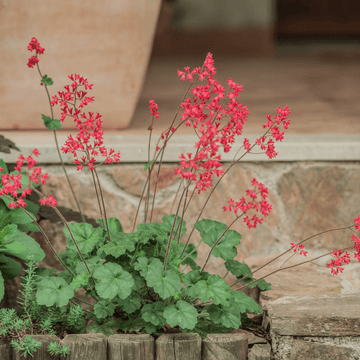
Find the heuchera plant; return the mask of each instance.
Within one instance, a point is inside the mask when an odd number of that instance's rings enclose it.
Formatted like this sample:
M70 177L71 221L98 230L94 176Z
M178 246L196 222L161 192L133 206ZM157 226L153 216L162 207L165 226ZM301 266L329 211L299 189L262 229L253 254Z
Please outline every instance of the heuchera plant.
M174 120L158 141L153 158L145 166L148 176L135 217L133 232L125 233L119 220L107 217L97 170L98 166L120 161L120 153L104 147L101 115L90 112L87 117L81 108L95 100L79 88L91 89L93 85L78 74L70 75L71 84L51 100L47 87L53 84L52 79L40 73L38 56L32 56L27 64L31 68L36 65L48 95L52 117L42 116L45 126L53 130L57 144L56 131L68 115L72 117L79 132L74 139L71 135L61 149L63 153L73 153L78 171L89 168L97 196L101 217L96 228L85 222L68 224L56 207L57 203L53 196L46 197L36 189L37 184L46 182L49 174L43 174L33 157L20 155L14 172L9 173L4 162L1 163L2 185L0 195L4 202L0 210L8 217L1 224L1 249L19 248L19 230L28 230L22 224L20 228L14 219L23 211L43 234L50 247L65 269L56 277L57 270L47 268L36 269L33 281L36 289L36 304L48 307L69 307L74 305L75 291L82 288L97 301L92 311L84 310L92 332L108 335L118 332L138 331L158 334L170 327L177 327L183 332L198 332L203 338L209 333L230 332L248 321L246 313L262 313L262 309L253 299L238 291L246 286L251 288L258 286L263 292L272 288L263 278L256 280L248 266L235 260L242 235L229 229L235 221L244 216L243 220L249 228L254 228L264 220L255 214L250 218L251 210L268 217L272 207L267 201L268 189L254 178L245 196L236 201L231 199L223 207L223 211L234 211L236 218L229 226L215 220L199 219L213 191L231 167L258 145L270 159L276 157L274 141L282 141L284 134L278 126L288 127L290 120L286 120L290 113L288 108L278 108L274 120L267 114L266 132L252 144L246 137L243 141L245 153L225 170L221 169L221 157L219 149L229 152L235 142L235 136L241 135L248 114L247 107L235 101L243 87L229 78L228 85L230 90L226 96L223 86L214 79L216 72L212 56L209 52L202 68L178 70L181 81L190 80L188 92L197 80L206 83L192 89L193 99L187 98L181 104L183 112L177 125ZM156 187L165 148L172 135L182 124L193 127L199 137L195 153L180 154L180 166L175 172L182 177L183 190L175 214L165 215L160 223L152 222ZM52 206L64 223L64 232L69 241L65 252L57 254L47 236L32 214L36 212L35 205L25 199L33 190L41 197L40 204ZM209 191L210 193L186 241L184 237L187 232L184 215L195 192ZM354 249L360 262L360 239L353 235L354 247L332 252L337 258L328 265L334 275L343 271L342 263L350 263L349 254L343 250ZM222 277L205 271L211 255L225 260L226 275ZM208 256L202 266L197 265L197 248L202 241L209 246ZM159 118L158 105L151 99L148 106L153 119L150 129L149 152L154 117ZM33 37L27 48L39 55L45 51ZM150 205L150 178L158 163L154 195ZM135 228L138 212L144 198L144 222ZM306 256L303 241L297 244L291 243L291 250ZM189 242L195 228L200 233L201 241L196 247ZM54 119L52 107L61 105L61 120ZM224 279L229 272L238 279L230 286ZM45 255L38 248L36 261L41 261ZM85 322L78 327L78 333L86 333ZM354 220L355 228L360 231L360 216ZM3 296L3 280L0 276L0 298ZM100 163L95 159L99 154L105 159ZM214 174L220 179L213 186ZM28 254L30 249L21 249L22 254ZM39 152L34 148L33 155L38 156ZM226 115L230 118L224 126ZM235 289L239 283L244 286ZM211 111L205 115L204 109Z

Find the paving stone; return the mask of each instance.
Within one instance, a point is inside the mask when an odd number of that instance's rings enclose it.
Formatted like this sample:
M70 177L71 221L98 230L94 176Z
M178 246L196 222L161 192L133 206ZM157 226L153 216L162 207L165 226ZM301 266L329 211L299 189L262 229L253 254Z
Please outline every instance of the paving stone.
M275 360L306 359L324 359L320 357L316 357L318 353L323 354L325 359L329 359L332 353L340 359L342 355L346 358L356 359L360 358L360 319L358 302L359 294L348 294L346 295L332 295L297 297L283 297L268 303L263 323L264 328L270 326L270 333ZM302 357L297 357L300 353L309 355ZM337 350L332 351L333 347Z
M309 360L313 359L320 360L349 360L356 355L354 349L347 347L341 346L337 346L315 343L317 342L310 342L298 340L295 340L291 352L290 360Z
M359 298L359 294L351 294L347 295L322 295L299 297L283 297L269 303L267 313L270 319L272 331L280 335L290 336L360 336L360 331Z

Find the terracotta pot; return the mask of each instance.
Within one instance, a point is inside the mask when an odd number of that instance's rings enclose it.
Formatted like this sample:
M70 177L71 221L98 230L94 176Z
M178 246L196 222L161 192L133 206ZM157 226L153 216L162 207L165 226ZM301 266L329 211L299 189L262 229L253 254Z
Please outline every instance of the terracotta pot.
M49 87L50 96L56 95L58 91L64 91L64 86L72 84L68 75L77 73L88 79L89 83L94 84L93 89L88 91L88 96L94 96L95 101L84 108L86 115L91 111L102 115L104 129L124 129L130 124L146 73L161 5L161 0L105 0L101 1L89 0L72 1L68 0L24 0L12 1L0 0L0 80L0 129L44 129L41 113L51 117L50 106L44 88L40 86L40 76L36 67L30 69L27 65L28 59L36 53L28 51L27 47L32 37L36 37L41 47L45 48L44 54L39 55L39 64L42 75L47 74L55 83ZM63 129L76 129L72 119L67 117L63 125ZM54 116L57 120L61 117L60 106L54 106Z

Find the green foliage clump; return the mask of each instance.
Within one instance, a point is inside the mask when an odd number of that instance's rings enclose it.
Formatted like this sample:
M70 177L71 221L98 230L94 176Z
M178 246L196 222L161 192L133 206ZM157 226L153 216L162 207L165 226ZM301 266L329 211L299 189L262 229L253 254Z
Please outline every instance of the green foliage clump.
M168 267L164 267L167 246L175 216L163 216L163 223L155 223L139 224L135 233L124 233L119 220L112 218L108 219L111 242L105 226L96 228L86 223L72 223L68 225L77 246L72 242L69 230L65 226L64 231L69 240L66 252L58 254L70 271L65 270L56 277L54 269L36 269L37 283L36 303L46 306L65 306L74 296L76 290L82 287L86 290L86 296L92 296L98 301L91 312L86 314L87 320L94 320L89 327L91 332L100 332L108 336L120 329L124 332L135 331L152 334L162 334L165 325L178 328L182 332L197 332L204 337L209 333L229 332L233 329L237 329L247 321L246 313L262 313L261 307L252 299L241 292L233 290L221 276L202 271L196 263L197 251L194 245L190 244L184 249L184 245L174 234L170 244ZM239 279L252 273L249 267L233 259L237 256L237 247L240 243L241 235L231 229L215 246L212 254L225 260L225 268ZM213 220L202 220L195 223L195 228L200 231L202 241L212 247L227 226ZM262 290L269 290L271 285L264 280L256 281L250 276L245 279L247 284L253 282L250 287L258 286ZM186 233L185 221L182 220L180 236ZM184 269L189 266L191 270L185 274ZM178 216L176 223L180 223Z
M20 313L16 313L15 309L0 309L0 338L11 340L10 344L19 352L24 352L20 355L26 356L28 354L32 356L35 351L41 347L41 343L25 335L33 335L48 334L59 335L65 330L69 333L85 333L85 323L82 306L78 305L74 307L67 306L61 308L55 305L50 307L40 306L36 301L34 291L34 287L36 280L34 260L29 261L29 270L23 270L28 274L22 278L22 284L25 288L20 291L22 298L18 300L22 310ZM55 342L51 342L47 348L51 355L58 354L65 357L68 352L67 346L61 346ZM56 328L58 332L53 329Z

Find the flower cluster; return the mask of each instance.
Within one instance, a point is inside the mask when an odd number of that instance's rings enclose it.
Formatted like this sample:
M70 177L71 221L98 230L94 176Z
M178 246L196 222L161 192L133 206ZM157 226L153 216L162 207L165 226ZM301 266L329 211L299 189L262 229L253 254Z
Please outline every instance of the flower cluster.
M79 132L74 139L70 134L65 144L61 149L64 153L73 153L75 159L74 164L78 165L77 170L82 170L83 166L77 156L77 151L85 152L85 156L81 157L83 164L87 165L91 171L95 168L94 164L96 161L94 157L101 153L101 156L106 157L105 163L120 162L120 153L110 149L109 153L103 143L103 131L100 130L102 125L101 115L97 113L94 119L94 113L89 112L88 119L84 113L80 113L80 109L94 101L94 97L86 97L87 92L77 90L81 86L85 86L85 90L92 89L93 84L89 84L88 80L77 74L70 74L69 79L73 81L71 85L64 86L66 92L58 92L60 99L56 96L51 97L54 99L49 103L53 106L60 103L62 113L60 121L63 122L68 115L72 116ZM45 49L40 47L40 44L34 36L28 46L30 51L36 50L36 54L43 54ZM39 61L36 56L29 59L28 67L33 67ZM76 100L81 100L80 105L76 109ZM88 144L91 138L95 139L93 144ZM73 105L75 109L69 108L68 104ZM87 119L82 121L79 118Z
M34 50L36 51L36 55L43 54L45 49L40 47L40 44L34 36L31 40L31 41L28 46L28 50L32 52ZM36 57L38 56L33 56L27 60L29 60L29 61L27 65L29 68L33 68L39 61L40 60Z
M236 215L239 209L245 214L251 209L255 209L258 213L260 211L265 217L268 216L273 206L264 200L268 197L268 189L264 187L263 183L259 183L255 178L252 181L252 185L256 187L254 190L249 189L246 192L247 195L253 199L247 203L244 197L241 198L239 202L234 202L233 198L228 201L229 205L223 207L223 211L231 211L233 210ZM244 219L249 229L256 228L258 222L260 225L264 219L258 218L255 213L251 220L247 215ZM255 191L257 186L263 200L259 202L255 202L258 196ZM252 219L253 223L250 223Z
M155 100L151 99L149 101L149 107L151 115L157 117L155 118L159 118L158 105L153 101Z
M343 263L348 264L350 261L349 255L347 252L343 255L341 255L345 252L341 250L333 250L333 255L337 257L337 259L336 260L332 260L330 264L328 264L328 268L332 268L331 272L335 275L337 275L339 271L341 272L345 269L341 267L340 267ZM351 238L353 242L354 240L354 248L356 252L354 255L354 258L357 258L360 263L360 238L359 238L354 235L353 234ZM360 216L358 216L354 221L355 227L359 232L360 230Z
M298 244L292 243L290 245L293 249L294 247L293 251L296 252L297 252L298 248L301 249L305 248L304 247L304 245L302 244L296 245ZM301 250L300 253L300 255L302 255L306 256L308 252L303 250Z
M341 264L344 263L348 264L350 261L349 255L346 251L345 255L341 256L344 252L345 251L339 250L333 250L333 255L337 257L337 259L335 260L331 260L331 262L332 263L328 264L328 268L332 268L331 272L335 275L338 274L339 270L342 274L342 271L345 269L339 266L343 265ZM335 269L334 267L335 265Z
M76 100L81 100L80 105L77 107L80 109L94 101L94 97L86 97L87 92L83 91L78 91L78 87L85 86L85 90L92 88L93 84L89 84L88 80L77 74L71 74L68 78L73 81L71 85L63 86L67 92L58 92L60 99L56 96L52 97L51 105L53 106L60 103L62 112L60 121L63 121L68 115L72 116L79 132L74 139L71 134L61 149L63 153L73 153L75 159L74 164L78 165L77 170L82 170L83 166L77 156L77 151L85 152L86 156L81 157L83 164L88 166L91 171L95 168L94 164L96 161L94 157L101 153L101 156L106 157L105 164L114 162L118 163L120 160L120 153L110 149L109 153L103 143L103 131L101 130L102 124L101 115L97 113L95 117L93 112L89 112L88 118L75 107ZM75 109L74 113L68 105L71 101L74 101L73 105ZM89 144L91 138L95 138L93 144ZM86 120L80 120L79 117Z
M228 80L229 92L225 98L225 88L213 77L217 72L210 52L204 63L204 71L199 67L190 72L189 67L184 68L185 72L179 71L177 76L181 77L181 81L185 81L185 77L193 82L193 76L199 74L199 81L208 80L205 86L200 85L192 90L193 101L188 97L181 105L183 112L180 119L185 121L185 125L198 129L202 136L195 146L199 150L194 157L188 152L187 157L181 153L180 160L181 168L176 169L176 173L189 180L196 181L196 187L199 193L212 186L212 178L214 174L218 176L224 175L224 171L219 169L221 165L221 156L218 152L221 145L225 153L229 152L234 142L234 137L242 134L243 126L247 119L248 107L238 103L235 99L242 90L243 86L236 83L230 78ZM270 159L276 156L273 139L269 139L268 143L264 146L265 135L255 141L264 150ZM286 130L291 120L285 121L290 112L287 106L284 110L280 108L276 110L281 115L274 117L278 126L282 121ZM283 135L268 115L268 123L262 126L271 128L272 135L276 141L282 141ZM224 127L220 129L221 121L224 115L231 118ZM251 147L249 140L244 139L244 148L249 151ZM227 96L230 100L226 108L220 102L224 103ZM195 173L202 168L204 172L199 172L197 177ZM210 110L209 114L204 114L204 109ZM213 93L217 95L212 98Z
M266 155L271 159L277 156L277 153L275 152L275 148L273 139L269 138L266 146L264 143L266 139L266 136L262 136L255 141L256 145L260 146L261 150L265 150ZM271 115L267 115L268 122L262 126L264 128L269 127L272 133L272 137L277 141L282 141L283 139L284 132L280 132L278 126L274 125L275 124L271 119ZM275 120L277 124L283 123L285 129L287 129L290 122L290 120L284 120L291 114L287 106L284 109L278 108L276 112L280 115L275 116ZM249 151L250 151L251 146L248 139L244 138L244 148Z
M21 153L17 161L17 165L15 168L19 173L15 175L3 174L2 179L3 188L0 189L0 196L9 195L14 198L12 202L9 203L9 208L13 208L26 207L27 203L23 200L26 196L31 194L31 181L39 185L39 181L43 184L45 184L48 177L47 173L42 174L41 168L35 168L37 163L32 156L28 156L26 159ZM47 199L45 198L41 199L40 202L41 205L47 204L48 205L55 206L58 204L51 194ZM21 181L23 179L23 175L29 175L29 183L23 190L23 185ZM22 168L25 162L27 162L28 171L23 174ZM40 153L35 148L32 153L37 157ZM0 167L0 174L4 169ZM31 175L28 172L33 168ZM20 189L22 190L20 195Z

